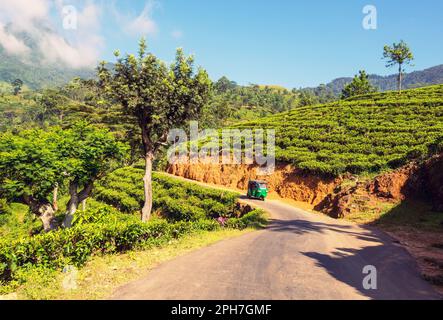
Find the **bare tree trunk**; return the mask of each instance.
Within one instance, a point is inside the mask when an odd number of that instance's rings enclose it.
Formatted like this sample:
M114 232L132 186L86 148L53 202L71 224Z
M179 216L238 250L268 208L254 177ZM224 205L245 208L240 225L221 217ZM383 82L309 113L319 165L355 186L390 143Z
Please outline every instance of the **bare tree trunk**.
M144 196L145 200L144 205L142 209L141 218L142 222L148 222L151 216L152 206L152 170L153 154L150 152L148 152L145 157L145 174L143 179L144 183Z
M54 188L53 193L53 198L52 205L54 210L57 211L58 211L58 186L57 184Z
M398 87L399 93L401 93L402 87L402 66L403 65L399 64L399 68L398 81Z
M40 218L42 222L43 226L45 232L48 232L57 228L57 226L55 218L55 211L53 207L49 204L44 204L46 205L41 206L39 210L40 214Z
M32 197L25 196L24 199L30 208L31 212L38 216L42 222L43 228L46 233L57 228L57 223L55 217L55 211L51 204L47 201L40 201L30 198Z
M82 206L82 211L86 211L86 199L85 199L81 202Z
M83 190L78 192L79 185L77 181L71 181L69 187L70 199L67 206L67 210L65 216L62 226L65 228L69 228L72 226L72 222L74 218L74 215L76 212L80 203L84 203L84 210L86 207L86 200L89 196L93 188L94 181L91 181L84 186Z
M79 202L78 191L78 183L74 181L70 183L69 187L70 199L67 205L67 209L64 220L62 226L65 228L69 228L72 226L72 222L74 217L74 215L77 210Z

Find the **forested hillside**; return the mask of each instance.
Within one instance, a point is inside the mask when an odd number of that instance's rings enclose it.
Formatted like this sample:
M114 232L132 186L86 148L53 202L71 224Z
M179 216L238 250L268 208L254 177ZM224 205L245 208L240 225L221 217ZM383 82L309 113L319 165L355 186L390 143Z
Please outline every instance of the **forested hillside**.
M24 62L18 57L7 55L0 45L0 82L10 83L16 79L21 79L25 85L32 89L40 89L63 85L69 82L72 78L77 77L88 79L94 77L94 72L93 68L89 69L75 69L60 65L51 65L39 64L35 62Z
M439 65L424 70L416 71L404 74L403 84L405 88L414 88L443 83L443 65ZM386 76L382 76L373 74L369 76L370 82L380 91L384 91L395 90L397 87L397 79L398 75L394 74ZM342 77L335 79L326 85L327 90L331 91L334 95L339 96L346 84L352 81L352 77ZM316 88L308 89L314 91L319 90L320 86Z

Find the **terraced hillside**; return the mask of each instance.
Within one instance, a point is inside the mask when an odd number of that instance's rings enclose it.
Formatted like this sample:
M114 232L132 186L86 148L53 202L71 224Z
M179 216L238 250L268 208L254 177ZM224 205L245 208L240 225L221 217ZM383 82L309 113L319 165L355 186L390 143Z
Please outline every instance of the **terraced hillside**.
M314 106L303 107L257 120L236 124L235 128L272 128L276 130L276 160L293 163L296 167L315 173L336 175L346 172L357 173L368 172L378 172L384 169L396 168L414 159L426 158L430 155L443 150L443 84L404 91L399 96L398 92L386 92L355 97L347 100Z

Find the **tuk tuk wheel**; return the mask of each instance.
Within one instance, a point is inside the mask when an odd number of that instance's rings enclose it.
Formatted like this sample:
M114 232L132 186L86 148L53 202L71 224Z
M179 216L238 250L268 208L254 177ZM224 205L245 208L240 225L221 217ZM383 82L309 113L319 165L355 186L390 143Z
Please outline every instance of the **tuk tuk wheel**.
M261 202L262 201L265 201L265 197L261 196L263 197L260 197Z

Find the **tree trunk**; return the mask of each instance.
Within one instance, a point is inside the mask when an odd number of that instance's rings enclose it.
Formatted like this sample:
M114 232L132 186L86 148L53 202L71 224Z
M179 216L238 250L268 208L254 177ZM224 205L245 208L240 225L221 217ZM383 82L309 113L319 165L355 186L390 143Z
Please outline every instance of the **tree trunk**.
M82 206L82 211L86 211L86 199L85 199L81 202Z
M150 218L151 217L152 205L152 167L153 157L154 159L153 153L149 152L148 152L145 157L145 174L143 179L144 183L144 200L145 200L143 208L142 207L141 219L143 222L147 222Z
M402 87L402 64L399 64L399 68L398 81L398 87L399 93L401 93Z
M74 181L70 183L69 187L70 199L67 205L67 209L64 220L62 226L65 228L69 228L71 227L75 212L76 212L79 204L80 203L78 195L78 182Z
M85 185L83 189L79 193L78 191L79 183L75 180L71 181L69 187L70 199L67 205L67 209L64 220L62 226L65 228L70 228L72 225L72 221L80 203L84 203L83 211L86 207L86 200L89 196L93 188L94 181L91 181Z
M47 200L41 201L36 200L26 196L23 198L30 208L31 212L38 216L42 222L43 228L46 233L57 228L57 223L55 217L55 211L51 204Z
M57 184L54 188L53 193L53 199L52 204L54 211L58 211L58 186Z
M40 214L41 212L40 218L42 222L43 226L45 232L48 232L57 228L57 226L55 218L55 211L53 207L49 204L44 204L46 205L41 206L39 210Z

